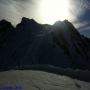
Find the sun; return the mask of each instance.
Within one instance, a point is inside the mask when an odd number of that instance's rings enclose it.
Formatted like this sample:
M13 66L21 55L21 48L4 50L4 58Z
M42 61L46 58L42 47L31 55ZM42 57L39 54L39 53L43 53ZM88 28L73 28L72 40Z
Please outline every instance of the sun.
M40 4L39 15L40 13L40 18L43 23L53 24L55 21L59 20L63 21L61 20L68 19L70 17L69 13L70 3L69 5L69 0L41 0Z

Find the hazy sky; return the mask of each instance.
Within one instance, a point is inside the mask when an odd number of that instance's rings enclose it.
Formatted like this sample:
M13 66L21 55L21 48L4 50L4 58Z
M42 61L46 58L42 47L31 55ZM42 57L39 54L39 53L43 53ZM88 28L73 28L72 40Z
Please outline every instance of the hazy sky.
M64 18L67 19L73 23L77 28L81 30L90 29L89 22L90 24L90 1L88 0L0 0L0 20L3 19L8 19L6 20L13 22L11 23L15 25L19 22L20 22L22 17L34 18L37 22L42 23L50 23L50 24L55 22L55 20L63 20ZM68 6L67 4L68 2Z

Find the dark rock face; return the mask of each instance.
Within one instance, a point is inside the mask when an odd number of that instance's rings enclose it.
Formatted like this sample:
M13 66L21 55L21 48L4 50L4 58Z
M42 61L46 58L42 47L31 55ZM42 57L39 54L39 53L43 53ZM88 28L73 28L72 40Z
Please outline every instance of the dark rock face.
M87 38L79 34L79 33L74 27L71 23L66 20L62 22L58 21L53 25L43 25L39 24L35 21L32 19L30 19L23 17L21 23L16 26L16 28L15 28L8 22L4 20L0 21L0 69L7 68L13 68L16 66L30 65L41 64L45 64L52 65L65 68L73 68L82 69L86 69L90 70L90 40Z

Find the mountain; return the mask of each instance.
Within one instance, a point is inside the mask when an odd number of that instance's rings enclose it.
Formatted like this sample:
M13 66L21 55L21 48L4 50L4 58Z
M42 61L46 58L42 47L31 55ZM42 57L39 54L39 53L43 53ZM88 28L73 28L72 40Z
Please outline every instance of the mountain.
M30 19L23 17L21 23L20 23L15 27L12 26L11 23L5 20L0 21L0 70L9 69L11 69L17 66L34 65L40 64L41 65L51 65L63 68L82 69L86 70L90 70L90 39L89 39L84 36L80 35L80 34L71 23L67 20L62 21L57 21L54 25L42 24L37 23L34 19Z

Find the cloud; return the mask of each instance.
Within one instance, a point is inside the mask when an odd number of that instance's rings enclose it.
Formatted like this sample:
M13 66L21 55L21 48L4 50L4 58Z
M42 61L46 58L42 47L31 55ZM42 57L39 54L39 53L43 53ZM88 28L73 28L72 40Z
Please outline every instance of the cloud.
M25 16L30 18L34 18L34 15L37 15L35 14L36 10L35 9L37 8L35 0L0 0L0 21L2 19L6 19L12 22L14 25L18 23L19 21L20 23L21 18Z
M84 21L83 22L77 21L79 22L74 22L75 27L78 29L80 29L86 27L88 24L88 22Z
M90 26L89 22L90 23L90 20L87 19L90 17L87 15L88 17L86 17L86 12L87 10L90 10L90 1L89 0L70 0L70 3L71 3L70 13L71 13L71 15L72 15L73 19L72 19L73 21L72 22L76 28L81 31L82 30L90 29L89 26ZM88 13L87 14L88 14Z
M82 2L80 6L85 9L89 9L90 11L90 1L88 0L79 0Z
M39 16L40 14L38 10L38 5L39 5L41 0L0 0L0 20L3 19L7 19L7 20L12 22L13 25L15 25L20 22L22 17L34 18L35 19L39 21L40 21L40 16ZM89 22L82 20L79 18L81 16L85 13L86 9L90 9L90 1L88 0L70 0L70 6L71 4L70 11L70 15L71 13L70 19L71 17L71 22L77 27L75 28L79 28L87 26L87 25Z
M81 31L88 30L90 31L90 26L87 26L82 29L81 30Z
M74 19L74 21L78 21L80 16L84 14L86 9L87 8L83 8L84 4L83 5L84 1L82 0L70 0L70 6L71 4L70 12Z

